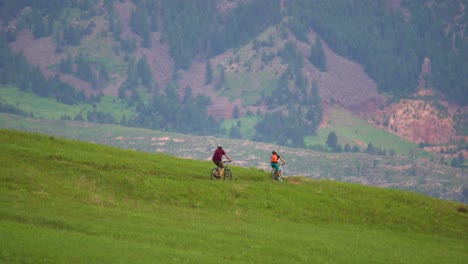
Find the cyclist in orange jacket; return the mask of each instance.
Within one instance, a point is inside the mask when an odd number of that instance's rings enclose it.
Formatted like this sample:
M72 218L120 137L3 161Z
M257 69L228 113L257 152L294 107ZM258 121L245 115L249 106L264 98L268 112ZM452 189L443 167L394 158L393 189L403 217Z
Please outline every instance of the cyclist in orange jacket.
M271 160L271 167L275 169L276 177L280 176L279 175L280 169L278 162L280 161L284 164L282 165L286 164L285 160L281 157L278 154L276 150L274 150L272 151Z

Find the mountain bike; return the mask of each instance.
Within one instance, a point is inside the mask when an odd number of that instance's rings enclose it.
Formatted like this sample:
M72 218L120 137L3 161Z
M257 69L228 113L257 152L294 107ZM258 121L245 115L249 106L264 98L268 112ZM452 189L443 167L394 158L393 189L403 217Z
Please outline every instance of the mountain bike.
M221 177L218 176L220 168L220 167L213 168L211 171L211 180L218 180L222 178L225 180L227 180L231 181L232 179L232 171L228 168L227 164L231 162L227 160L223 160L224 165L224 169L223 176Z
M275 171L275 168L272 168L271 172L271 176L272 180L281 182L285 182L286 179L283 174L283 169L281 168L284 164L282 163L277 165L281 166L280 167L280 169L278 173Z

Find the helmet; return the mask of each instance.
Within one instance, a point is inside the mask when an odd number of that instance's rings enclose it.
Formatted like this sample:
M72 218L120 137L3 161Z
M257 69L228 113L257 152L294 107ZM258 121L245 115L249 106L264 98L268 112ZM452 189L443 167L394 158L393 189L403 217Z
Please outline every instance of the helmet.
M222 147L222 145L218 145L218 149L221 149Z
M278 152L274 149L273 151L272 149L272 154L276 153Z

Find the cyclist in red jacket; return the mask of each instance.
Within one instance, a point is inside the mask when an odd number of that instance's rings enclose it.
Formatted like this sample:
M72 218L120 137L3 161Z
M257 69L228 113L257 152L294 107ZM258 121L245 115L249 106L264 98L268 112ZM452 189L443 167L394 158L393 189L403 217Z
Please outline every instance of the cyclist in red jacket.
M217 177L221 177L222 174L223 176L224 170L224 162L222 161L223 155L231 162L232 162L232 160L227 153L226 153L221 145L218 145L217 149L215 150L213 155L212 157L212 161L216 164L219 169L220 167L219 173Z

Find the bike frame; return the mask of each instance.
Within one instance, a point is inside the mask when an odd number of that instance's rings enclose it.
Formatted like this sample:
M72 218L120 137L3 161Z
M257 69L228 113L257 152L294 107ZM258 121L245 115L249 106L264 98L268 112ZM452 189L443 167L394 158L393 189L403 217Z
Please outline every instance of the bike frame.
M232 180L232 171L228 168L227 164L231 162L228 160L222 160L222 161L225 165L224 167L224 171L222 177L224 180L229 179L227 180ZM220 169L219 165L218 167L217 165L216 168L212 169L211 175L211 179L220 179L220 177L216 177L216 176L212 174L214 173L215 171L217 175L218 174Z
M282 166L285 164L283 163L277 165L279 165L279 171L276 171L275 168L272 168L271 175L273 180L277 180L283 182L285 178L283 174L283 171Z

